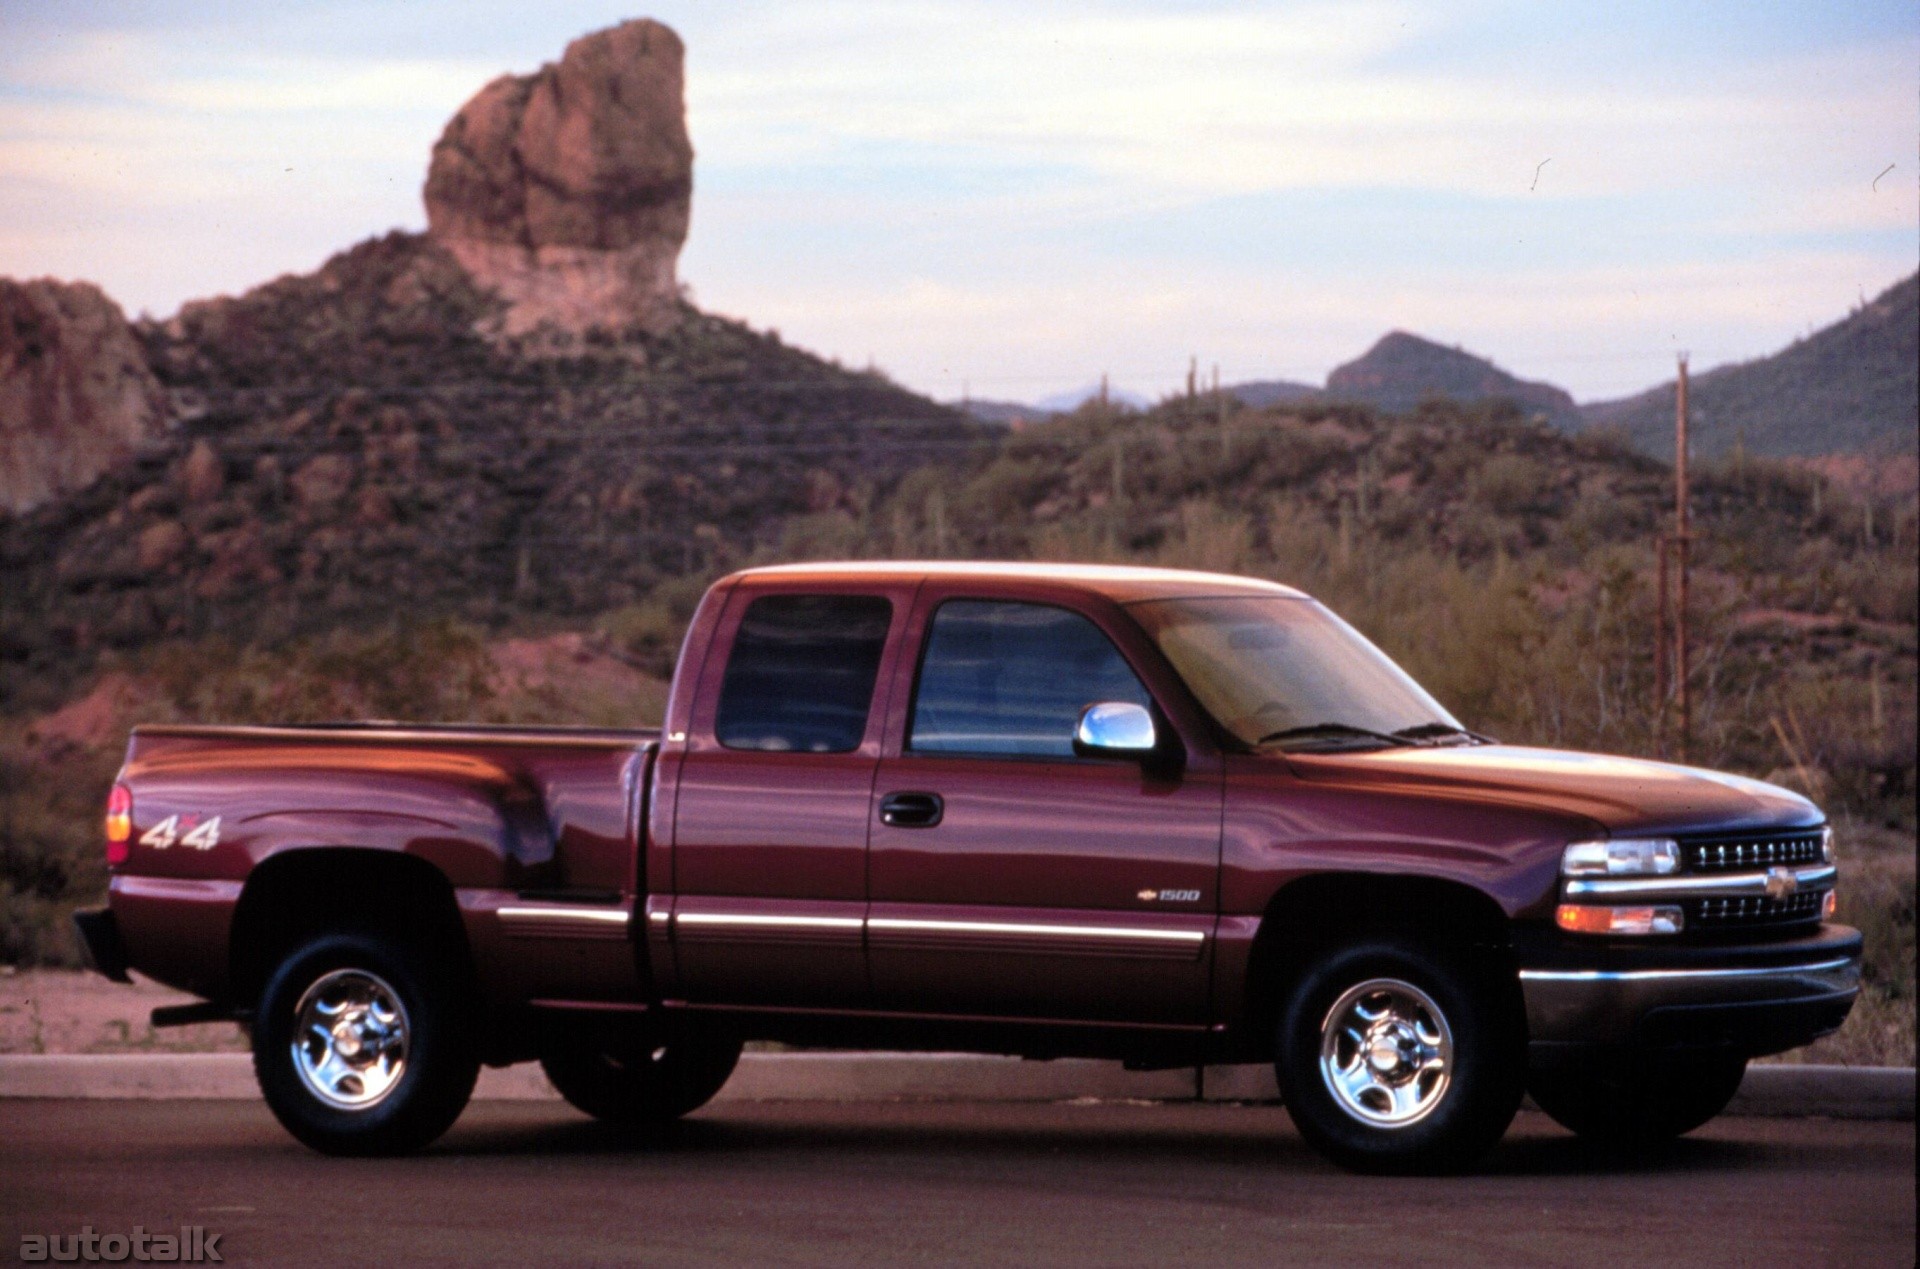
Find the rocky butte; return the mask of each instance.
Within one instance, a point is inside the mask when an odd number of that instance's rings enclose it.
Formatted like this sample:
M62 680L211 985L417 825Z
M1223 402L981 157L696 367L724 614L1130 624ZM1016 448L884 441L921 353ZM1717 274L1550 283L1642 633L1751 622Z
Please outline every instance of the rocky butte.
M168 413L164 394L119 307L92 283L0 279L0 509L18 514L85 485L165 431Z
M424 191L430 239L450 252L476 281L506 302L502 333L518 336L546 326L577 335L593 328L662 330L676 318L676 262L689 228L693 152L684 121L683 44L670 28L650 20L636 20L574 40L559 61L526 76L503 75L483 88L451 119L435 146Z
M1483 358L1401 331L1393 331L1382 338L1362 356L1335 369L1328 376L1326 394L1330 398L1363 403L1390 413L1409 413L1429 396L1468 401L1502 398L1513 400L1524 412L1541 415L1562 428L1579 427L1580 415L1571 395L1554 385L1518 379Z
M593 330L659 337L682 317L675 267L689 228L693 154L684 119L684 47L672 29L651 20L636 20L574 40L559 61L528 75L499 77L466 102L434 146L424 191L429 232L392 238L377 250L400 256L385 292L330 317L301 297L339 285L337 262L311 279L283 278L243 297L192 302L169 322L130 327L119 307L92 283L0 279L0 513L23 514L83 488L170 433L183 367L204 362L226 367L252 385L286 381L289 359L307 375L330 371L347 380L363 377L338 357L316 357L315 339L410 343L448 338L436 325L462 290L485 298L464 320L489 338L535 336L524 350L537 353L545 336L577 337ZM282 329L264 321L267 309L301 308Z
M126 323L96 288L37 282L0 291L0 402L6 434L0 472L0 713L28 700L52 706L101 651L216 634L237 644L446 616L496 629L534 613L578 618L647 602L670 581L778 546L793 518L851 526L891 480L991 435L880 375L855 373L688 303L676 285L677 257L689 229L692 152L683 115L683 45L666 26L637 20L574 41L554 65L487 84L443 130L425 181L428 233L395 231L349 246L312 273L282 276L241 294L188 303L170 318Z

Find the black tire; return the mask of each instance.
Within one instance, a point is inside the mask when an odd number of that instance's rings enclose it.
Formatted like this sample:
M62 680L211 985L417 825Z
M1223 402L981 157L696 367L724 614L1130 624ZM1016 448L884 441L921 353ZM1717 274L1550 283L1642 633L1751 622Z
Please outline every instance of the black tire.
M1538 1106L1561 1125L1585 1139L1608 1148L1643 1148L1676 1138L1704 1125L1725 1109L1739 1089L1748 1062L1744 1056L1713 1055L1696 1057L1625 1057L1536 1071L1529 1077L1529 1090Z
M737 1066L743 1046L739 1040L709 1031L677 1028L667 1036L588 1030L563 1032L550 1042L540 1060L548 1079L571 1105L598 1120L627 1127L652 1128L663 1126L703 1106L719 1092Z
M294 949L272 973L261 994L252 1032L255 1072L266 1101L285 1129L310 1148L333 1155L391 1155L417 1150L440 1136L457 1119L470 1097L479 1070L465 974L436 951L369 931L318 935ZM319 1023L330 1016L338 1021L331 1032Z
M1283 1003L1276 1041L1276 1070L1285 1105L1305 1140L1340 1166L1362 1173L1447 1173L1469 1166L1499 1140L1517 1112L1525 1081L1525 1031L1513 978L1484 956L1466 950L1442 949L1389 936L1361 940L1324 954L1304 968ZM1323 1071L1323 1039L1329 1051Z

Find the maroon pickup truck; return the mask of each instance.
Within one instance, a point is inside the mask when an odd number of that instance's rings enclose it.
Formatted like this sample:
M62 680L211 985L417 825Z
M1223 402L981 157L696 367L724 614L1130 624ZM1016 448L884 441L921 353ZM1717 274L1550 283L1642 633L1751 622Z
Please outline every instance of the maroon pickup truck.
M1131 568L928 564L756 568L716 582L690 625L660 732L391 725L137 728L107 812L110 907L76 918L98 970L120 979L132 968L205 999L159 1012L158 1023L230 1018L249 1026L264 1098L294 1136L323 1152L384 1154L427 1144L460 1114L481 1066L537 1060L570 1103L605 1120L657 1125L701 1106L728 1078L745 1042L1119 1058L1140 1068L1271 1061L1299 1131L1338 1163L1360 1170L1428 1171L1463 1166L1500 1138L1525 1091L1573 1131L1626 1144L1683 1134L1726 1107L1750 1057L1798 1046L1841 1025L1857 993L1860 935L1835 923L1832 838L1816 806L1774 785L1675 765L1503 745L1469 731L1349 625L1297 590L1235 577Z

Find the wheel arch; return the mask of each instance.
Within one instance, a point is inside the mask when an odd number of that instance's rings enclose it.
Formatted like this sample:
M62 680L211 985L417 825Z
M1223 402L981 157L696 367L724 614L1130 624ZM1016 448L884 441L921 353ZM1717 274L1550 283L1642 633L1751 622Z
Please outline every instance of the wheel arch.
M330 846L281 851L260 862L250 873L234 910L229 941L228 995L238 1007L251 1007L277 963L292 949L317 934L333 930L372 930L419 942L453 958L462 978L472 979L472 955L452 883L437 867L413 855L362 847Z
M1464 882L1419 875L1339 872L1303 876L1279 888L1265 906L1248 960L1243 1017L1247 1045L1265 1056L1270 1049L1281 999L1296 975L1317 955L1358 938L1388 934L1407 936L1423 944L1468 953L1511 984L1514 1006L1520 1008L1518 980L1513 972L1511 919L1492 896Z

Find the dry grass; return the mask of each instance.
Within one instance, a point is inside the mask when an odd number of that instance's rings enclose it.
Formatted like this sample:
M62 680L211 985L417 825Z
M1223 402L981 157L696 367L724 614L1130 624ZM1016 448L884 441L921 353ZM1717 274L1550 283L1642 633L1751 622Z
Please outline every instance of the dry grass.
M1860 927L1866 940L1863 989L1854 1009L1841 1031L1814 1044L1770 1060L1793 1063L1914 1066L1916 1045L1915 842L1913 835L1842 818L1838 825L1841 874L1839 920Z

